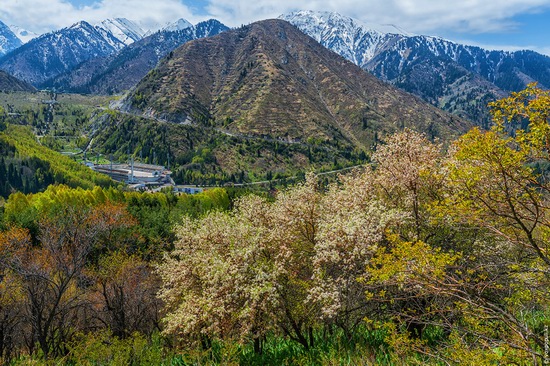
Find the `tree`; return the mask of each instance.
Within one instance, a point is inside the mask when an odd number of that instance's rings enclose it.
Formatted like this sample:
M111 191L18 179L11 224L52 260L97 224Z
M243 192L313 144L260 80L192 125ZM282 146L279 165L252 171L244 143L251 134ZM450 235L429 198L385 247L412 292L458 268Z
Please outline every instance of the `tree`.
M181 225L177 230L179 238L175 250L167 255L159 268L163 283L161 298L166 304L165 332L178 335L186 343L202 343L207 346L211 338L242 339L253 337L259 340L274 326L278 313L277 309L278 301L276 279L280 271L274 264L276 253L267 243L263 244L260 239L266 232L263 220L267 219L265 208L266 202L256 197L250 197L240 201L233 214L223 213L211 213L201 220L194 220L186 217ZM254 207L254 215L250 215L252 207Z
M129 256L121 250L102 257L92 276L95 282L94 289L89 295L92 306L101 325L111 330L114 336L121 338L125 338L136 332L149 335L156 329L160 329L159 318L161 305L160 301L156 296L156 292L159 287L158 279L150 265L135 256Z
M550 149L550 127L548 123L550 116L550 91L541 89L537 87L536 83L531 83L523 91L512 93L509 97L490 103L491 111L493 118L494 126L493 130L501 133L505 131L510 131L515 136L514 141L523 151L532 148L531 154L548 158L547 154Z
M65 355L68 344L76 332L88 329L92 326L92 321L85 311L90 307L87 296L88 288L94 283L87 270L88 265L94 260L92 254L113 245L113 232L134 223L120 206L107 204L91 208L75 205L67 205L63 208L43 216L39 223L37 245L31 245L26 241L18 241L14 248L14 254L8 259L8 263L25 296L23 319L30 328L24 332L31 353L35 344L39 346L44 357Z
M317 238L312 250L313 281L308 298L309 302L320 309L318 316L325 324L335 325L343 330L345 335L350 339L367 314L378 311L377 305L364 296L366 289L365 284L356 280L366 275L366 267L380 246L385 244L386 231L413 222L411 214L397 207L393 207L380 198L377 172L368 167L362 172L356 172L346 176L339 176L340 183L331 185L328 191L322 198Z
M472 355L476 348L489 349L499 347L508 358L508 362L530 356L535 364L542 358L544 346L542 317L548 307L549 264L548 249L549 228L548 183L533 168L533 164L548 159L549 136L548 119L550 109L549 94L531 85L525 90L492 104L496 124L490 132L474 129L459 139L452 147L440 170L441 188L437 199L427 207L428 220L445 224L454 232L452 247L431 240L432 245L420 242L411 245L398 240L378 254L372 263L377 264L370 270L373 292L383 291L391 305L393 320L400 324L400 319L409 318L426 326L436 325L447 331L449 341L453 340L460 351L453 350L453 357ZM434 266L438 273L427 276L416 264L431 258L428 253L434 253L432 266L447 255L459 255ZM423 248L421 254L415 248ZM416 350L423 348L417 343Z
M430 142L423 134L405 128L403 132L397 133L387 138L384 145L379 145L372 158L376 164L376 184L380 190L379 195L389 207L406 211L410 214L413 219L409 234L403 229L401 234L412 240L424 240L434 234L430 225L429 214L429 207L431 203L439 198L443 182L439 173L440 165L443 157L441 145Z
M21 336L23 327L24 295L23 288L19 280L10 265L14 259L13 257L17 254L18 248L31 245L31 239L27 230L12 227L4 232L0 233L0 363L4 363L8 364L11 359L19 348L23 347L23 340Z
M79 283L83 278L83 272L87 258L93 246L97 233L89 221L79 212L73 209L68 209L63 216L59 216L52 219L43 219L40 223L39 246L21 245L18 249L12 265L20 280L27 298L26 303L25 321L33 328L28 335L28 344L32 345L37 342L43 354L56 356L63 355L66 351L67 344L79 321L79 311L83 308L84 292Z
M483 133L476 129L463 136L456 144L456 150L448 163L449 175L448 185L452 189L449 198L449 211L462 221L480 226L489 230L504 240L529 253L533 254L550 267L548 236L550 232L550 221L547 197L549 186L537 176L529 165L533 161L532 148L522 149L516 139L502 135L496 130ZM541 151L536 151L534 154L539 155ZM531 138L524 133L525 138Z
M308 349L314 346L314 329L336 325L350 335L362 320L367 304L364 294L364 285L357 282L355 278L365 274L365 265L383 239L386 228L407 216L396 210L388 210L374 196L373 173L369 171L343 179L343 189L335 185L325 194L318 187L314 176L310 175L305 182L279 194L273 204L257 196L248 196L240 199L231 213L212 213L201 219L186 218L178 230L179 239L173 252L167 254L159 269L163 282L161 297L167 305L166 333L179 335L183 340L190 342L205 341L202 337L245 340L254 339L257 351L261 353L261 341L269 333L283 334Z

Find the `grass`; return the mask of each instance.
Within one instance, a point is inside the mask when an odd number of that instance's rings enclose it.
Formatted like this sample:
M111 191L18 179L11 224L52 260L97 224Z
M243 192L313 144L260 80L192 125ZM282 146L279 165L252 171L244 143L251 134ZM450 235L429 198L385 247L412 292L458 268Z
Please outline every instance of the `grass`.
M299 344L284 337L271 335L267 337L263 345L263 352L259 354L255 352L252 342L241 344L234 342L214 342L211 349L205 352L195 351L176 356L167 364L186 365L300 365L306 366L321 365L337 365L341 366L362 365L392 365L388 347L385 341L386 334L384 330L368 331L364 329L357 332L352 339L347 339L342 332L336 332L331 336L323 336L323 332L317 331L315 338L315 346L307 350Z
M315 338L317 345L307 351L297 343L281 336L272 335L267 337L263 345L263 354L255 353L252 342L243 344L233 341L214 341L211 348L207 350L198 348L179 351L168 346L168 340L156 334L149 338L137 333L126 339L118 339L106 332L91 334L82 334L71 344L69 354L63 358L54 360L42 360L39 356L33 357L24 356L12 361L10 365L91 365L154 365L173 366L240 365L296 365L309 366L325 365L329 366L374 365L392 365L385 340L385 332L381 330L370 331L362 330L349 340L345 338L341 332L336 332L330 337L323 336L322 332L317 332Z

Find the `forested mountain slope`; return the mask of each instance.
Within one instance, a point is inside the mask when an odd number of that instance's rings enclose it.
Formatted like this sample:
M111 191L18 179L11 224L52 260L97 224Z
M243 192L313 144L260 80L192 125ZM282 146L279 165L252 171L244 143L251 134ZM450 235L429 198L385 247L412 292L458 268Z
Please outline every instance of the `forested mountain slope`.
M411 127L428 133L432 137L440 136L447 137L466 131L469 125L462 120L425 103L416 97L383 83L357 66L324 47L285 21L279 20L266 20L212 37L192 41L178 48L143 79L123 104L123 110L177 123L212 126L233 134L268 137L293 142L313 139L321 142L340 143L366 149L375 142L378 136L406 127Z

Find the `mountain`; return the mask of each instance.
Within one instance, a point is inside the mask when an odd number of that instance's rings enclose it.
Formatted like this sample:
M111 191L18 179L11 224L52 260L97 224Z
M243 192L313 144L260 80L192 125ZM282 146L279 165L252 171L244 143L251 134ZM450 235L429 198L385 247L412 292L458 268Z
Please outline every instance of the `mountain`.
M28 42L33 39L38 37L40 35L38 34L33 32L22 28L16 25L11 25L9 26L12 32L20 39L23 44Z
M478 47L462 45L436 37L409 34L395 27L382 27L364 24L358 21L335 13L323 12L302 11L283 15L279 17L290 22L325 46L341 55L381 79L419 96L425 100L446 110L470 119L482 125L490 123L486 102L506 96L510 91L522 90L528 82L537 81L543 87L550 87L550 58L532 51L507 52L503 51L488 51Z
M217 34L230 29L216 20L209 20L178 31L159 31L124 48L119 52L108 57L93 59L83 63L76 68L45 83L46 87L52 87L59 90L83 93L106 94L120 93L134 86L151 70L156 66L160 59L167 55L176 48L188 41Z
M92 58L105 57L123 48L125 44L112 35L112 33L100 27L95 27L86 22L82 21L70 27L54 32L43 35L30 41L4 57L0 58L0 69L36 86L40 86L43 82L71 69L77 65Z
M114 36L120 41L126 45L132 44L134 42L141 40L144 36L146 32L136 23L125 18L114 18L105 20L98 24L96 24L96 28L101 28L109 32Z
M12 31L8 26L1 22L0 23L0 57L19 47L23 44Z
M322 46L287 22L280 20L265 20L211 37L189 42L178 48L143 79L123 103L122 110L175 123L215 127L231 135L260 137L297 143L302 142L353 146L362 150L367 149L382 135L407 126L427 132L433 136L449 136L465 131L469 125L411 95L380 81L357 66Z
M167 24L166 26L162 28L162 30L169 31L174 31L183 30L187 28L189 28L193 26L191 23L184 19L181 18L175 22Z
M23 91L32 92L36 89L31 85L16 78L0 70L0 91L4 92L19 91Z

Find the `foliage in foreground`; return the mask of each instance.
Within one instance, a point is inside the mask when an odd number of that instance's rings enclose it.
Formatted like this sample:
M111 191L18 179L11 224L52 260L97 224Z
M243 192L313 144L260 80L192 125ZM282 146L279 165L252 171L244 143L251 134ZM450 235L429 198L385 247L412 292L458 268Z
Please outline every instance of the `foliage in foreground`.
M3 208L2 223L4 230L0 232L0 364L26 353L46 360L68 356L76 341L108 330L113 336L113 341L123 343L137 331L143 341L160 328L162 305L155 295L160 283L152 265L163 250L168 250L174 240L170 228L170 222L180 221L182 215L200 215L208 210L228 208L229 201L224 189L215 189L193 196L164 193L152 194L120 191L113 188L73 189L66 186L50 186L45 192L28 195L18 193L11 195Z
M261 355L255 352L253 345L216 341L209 350L199 348L180 351L170 346L166 339L155 333L149 338L137 332L124 339L114 337L111 333L103 331L92 334L78 335L65 356L51 361L23 356L13 360L12 365L23 365L31 363L38 365L154 365L273 365L353 365L390 364L390 359L384 341L384 331L367 332L362 329L350 341L340 333L335 333L331 339L319 342L315 347L308 351L291 340L279 337L271 336L266 339L264 351Z
M532 166L548 159L550 95L531 85L527 90L494 104L496 126L489 132L473 130L458 140L447 153L418 133L407 131L392 136L372 155L378 166L344 177L326 190L320 189L312 175L304 183L280 193L273 203L251 195L239 200L233 212L213 213L199 219L186 219L177 230L179 240L159 268L162 279L161 299L166 303L165 334L174 336L185 346L210 345L217 341L252 342L257 353L262 354L268 333L283 336L309 350L315 347L319 332L325 333L324 343L330 338L330 329L338 329L350 339L365 322L373 329L388 329L387 341L395 363L418 354L446 363L464 363L476 359L476 364L511 363L540 363L544 358L544 331L549 310L549 255L550 221L548 201L550 185ZM529 129L519 131L512 137L506 134L504 120L508 123L516 117L530 120ZM432 326L440 331L437 342L427 342L425 334Z
M388 138L372 157L377 164L347 176L326 188L310 175L304 183L280 192L273 201L253 195L237 198L231 211L213 211L180 219L173 245L161 246L165 256L152 268L157 255L142 255L135 244L149 231L138 231L136 220L158 229L151 216L130 214L133 198L124 196L123 203L84 204L81 211L54 204L56 195L36 196L13 195L6 205L5 220L14 224L2 233L0 302L4 329L22 329L11 333L24 337L1 352L5 360L26 353L47 362L165 364L475 364L539 364L545 361L545 334L549 320L550 222L548 201L550 189L543 166L548 165L550 94L533 86L493 105L496 125L491 131L471 130L446 152L423 136L408 130ZM530 122L529 128L510 135L505 132L517 117ZM37 314L54 314L55 323L37 323ZM28 221L40 206L49 214ZM37 222L31 236L24 223ZM218 199L228 208L227 195ZM74 202L92 202L91 197Z

